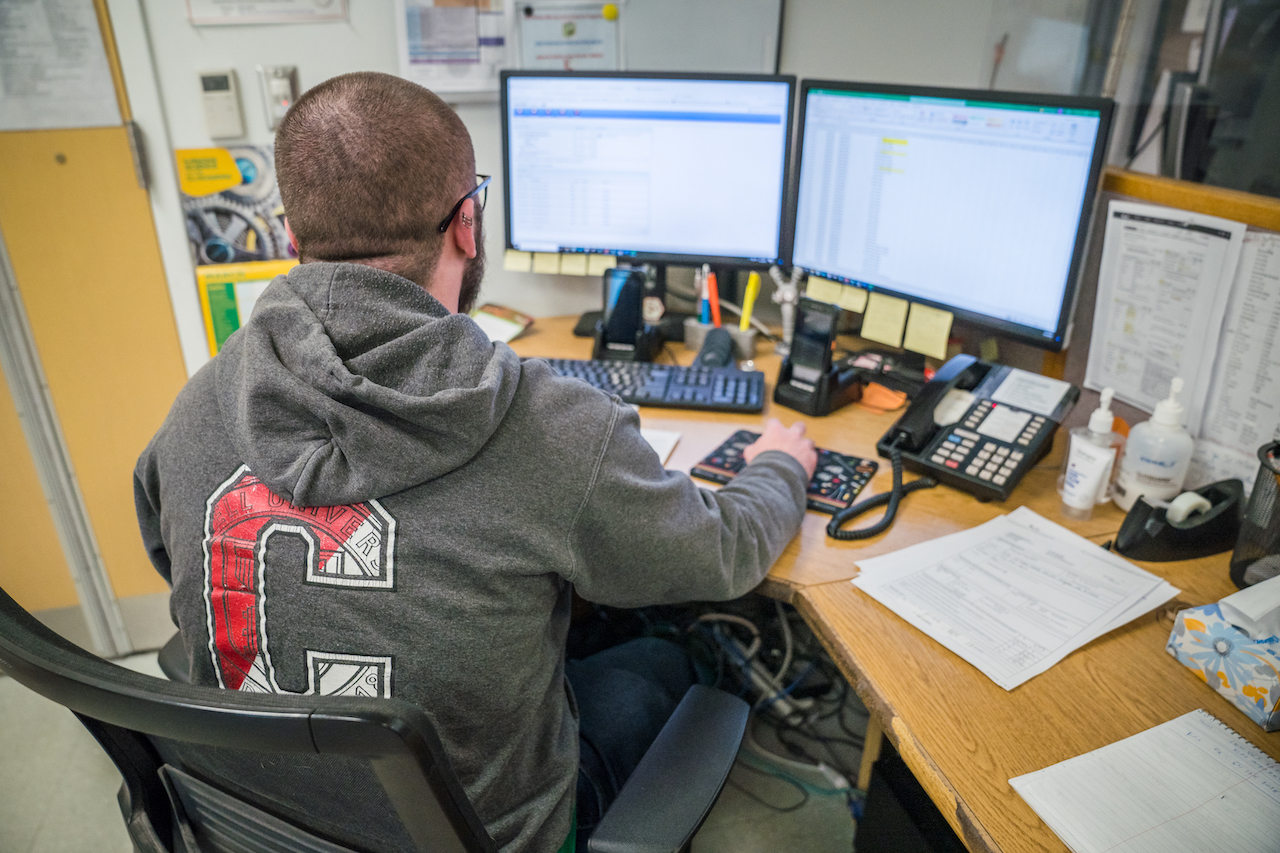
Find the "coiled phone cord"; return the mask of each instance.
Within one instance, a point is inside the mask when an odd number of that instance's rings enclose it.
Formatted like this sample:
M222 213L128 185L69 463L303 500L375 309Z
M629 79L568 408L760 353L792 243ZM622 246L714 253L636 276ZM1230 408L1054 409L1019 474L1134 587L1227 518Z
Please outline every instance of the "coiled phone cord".
M837 512L829 522L826 529L827 535L838 540L860 540L875 536L887 529L892 524L902 497L912 492L937 486L937 482L929 477L921 477L904 486L902 479L902 469L901 452L898 448L898 437L889 448L892 471L892 488L890 492L880 494ZM850 530L840 530L843 524L867 511L886 504L887 508L881 519L869 527Z

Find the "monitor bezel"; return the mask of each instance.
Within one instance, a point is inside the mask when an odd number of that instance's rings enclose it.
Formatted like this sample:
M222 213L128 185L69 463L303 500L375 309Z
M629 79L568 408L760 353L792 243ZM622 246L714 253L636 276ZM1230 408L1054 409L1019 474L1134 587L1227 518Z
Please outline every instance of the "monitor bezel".
M805 121L809 92L815 89L922 97L1059 108L1096 110L1099 114L1099 128L1077 222L1077 229L1057 324L1051 339L1031 327L888 288L871 285L866 290L893 296L951 312L956 320L1050 352L1060 352L1069 342L1071 325L1079 290L1079 280L1085 261L1087 245L1097 204L1102 172L1110 139L1115 103L1109 98L856 82L806 78L800 82L795 132L795 147L787 210L790 231L787 238L788 258L793 259L803 157ZM839 279L806 269L807 273L832 281Z
M511 222L508 81L513 78L557 78L562 77L585 78L696 80L743 82L770 82L787 84L787 100L781 181L782 186L779 198L777 257L766 261L734 256L629 251L620 248L609 251L568 252L563 254L600 254L618 258L619 262L665 264L695 266L708 263L713 265L746 269L767 269L774 265L786 264L790 257L790 246L787 242L791 229L787 216L789 202L792 196L791 185L795 103L797 91L797 78L792 75L641 71L559 71L501 70L499 85L501 124L504 226L505 249L515 249L511 237Z

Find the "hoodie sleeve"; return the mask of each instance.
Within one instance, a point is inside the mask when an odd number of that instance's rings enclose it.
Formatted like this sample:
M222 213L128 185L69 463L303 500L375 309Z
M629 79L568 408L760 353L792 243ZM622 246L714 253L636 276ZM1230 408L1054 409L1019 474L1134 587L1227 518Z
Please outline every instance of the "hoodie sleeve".
M154 567L168 583L172 586L172 568L170 558L162 538L159 505L159 485L153 448L149 446L140 458L135 468L133 483L134 489L135 508L145 549Z
M631 607L694 600L723 600L741 596L757 585L799 529L805 510L807 480L800 462L780 451L763 452L730 483L716 491L700 488L685 474L666 470L640 433L638 415L631 408L617 404L598 460L593 481L568 535L574 559L570 580L585 599L612 606Z

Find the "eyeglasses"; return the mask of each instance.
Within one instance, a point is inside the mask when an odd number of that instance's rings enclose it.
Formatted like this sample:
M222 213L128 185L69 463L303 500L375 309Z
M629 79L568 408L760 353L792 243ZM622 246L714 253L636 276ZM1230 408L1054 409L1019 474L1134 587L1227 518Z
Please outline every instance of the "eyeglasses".
M437 233L444 233L457 215L465 201L474 197L478 197L480 210L484 209L487 198L487 189L492 179L491 176L477 174L477 186L470 192L458 201L437 228Z

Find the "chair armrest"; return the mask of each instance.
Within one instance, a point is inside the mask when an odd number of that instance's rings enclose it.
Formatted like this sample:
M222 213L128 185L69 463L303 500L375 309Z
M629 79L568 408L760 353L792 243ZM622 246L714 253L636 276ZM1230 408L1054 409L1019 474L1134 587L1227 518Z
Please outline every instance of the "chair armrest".
M688 691L617 797L588 842L589 853L678 853L697 831L720 793L733 764L745 730L750 706L740 699L710 687L695 685Z

